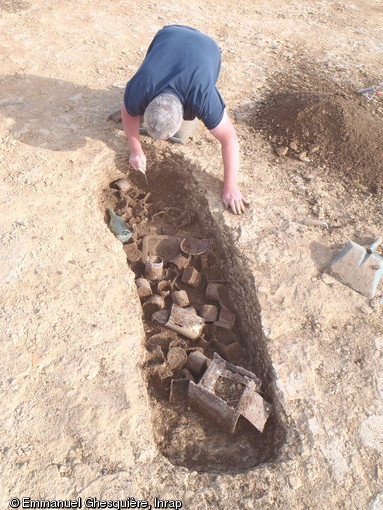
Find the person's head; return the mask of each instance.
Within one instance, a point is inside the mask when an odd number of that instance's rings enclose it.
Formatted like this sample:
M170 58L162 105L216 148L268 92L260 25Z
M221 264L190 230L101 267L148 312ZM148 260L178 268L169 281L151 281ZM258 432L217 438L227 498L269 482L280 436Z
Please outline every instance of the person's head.
M183 118L183 109L181 101L175 95L165 93L159 95L152 100L147 107L144 113L144 121L148 132L150 136L156 139L166 139L174 135L180 128Z

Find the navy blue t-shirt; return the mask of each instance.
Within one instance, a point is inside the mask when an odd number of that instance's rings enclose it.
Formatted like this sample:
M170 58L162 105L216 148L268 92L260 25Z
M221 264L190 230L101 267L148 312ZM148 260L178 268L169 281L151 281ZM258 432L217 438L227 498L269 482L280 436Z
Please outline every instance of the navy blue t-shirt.
M158 32L150 45L145 58L137 72L127 83L124 96L124 104L129 114L133 116L143 115L148 104L158 95L162 93L174 93L180 100L184 109L184 120L192 120L196 117L200 119L209 130L214 129L222 120L225 104L216 87L221 65L221 56L219 48L213 39L197 30L186 26L172 25L165 27Z

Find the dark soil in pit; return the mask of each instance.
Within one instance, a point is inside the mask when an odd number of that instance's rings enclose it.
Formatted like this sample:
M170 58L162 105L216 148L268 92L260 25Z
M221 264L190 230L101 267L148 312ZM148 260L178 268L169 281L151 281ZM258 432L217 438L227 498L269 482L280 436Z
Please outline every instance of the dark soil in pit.
M213 390L216 396L226 401L231 407L236 407L244 390L244 386L240 384L236 384L231 380L224 377L219 377Z
M320 167L322 172L330 178L343 179L346 184L353 185L360 184L371 193L380 193L382 189L383 165L383 147L381 140L383 129L383 97L370 101L349 84L341 84L333 82L326 69L313 69L313 65L302 64L299 71L276 75L269 91L257 105L252 123L255 128L262 131L277 152L284 148L289 150L285 156L300 160L312 166Z
M165 238L156 247L164 260L164 290L185 290L191 304L198 312L203 304L215 304L220 312L220 305L206 298L206 288L209 282L220 282L227 290L222 294L225 305L236 315L232 330L206 322L197 340L191 340L152 319L153 308L147 306L148 297L140 298L144 310L150 309L150 313L142 312L146 337L146 355L142 366L148 385L148 391L151 398L153 432L159 451L174 464L201 471L236 472L249 469L276 457L285 441L285 431L280 419L278 403L271 390L272 370L263 349L256 292L251 287L251 278L243 267L236 267L237 263L230 259L230 250L223 248L223 242L211 218L204 198L200 196L187 168L187 163L181 158L174 155L157 165L157 170L148 174L148 188L140 174L133 172L127 177L132 186L128 191L117 190L112 181L110 188L104 190L102 204L105 209L112 208L134 233L132 240L124 246L128 262L138 279L145 274L143 250L150 245L147 236L172 236L170 241ZM254 372L263 381L262 396L273 405L273 411L262 434L242 416L239 420L235 434L231 436L206 418L188 407L186 400L169 401L171 380L186 378L182 358L196 349L211 360L215 352L228 361ZM202 276L199 285L194 288L182 281L182 271L169 262L181 248L176 244L189 237L212 239L210 249L204 254L191 256L189 263ZM232 381L218 380L215 391L231 405L236 405L242 392ZM166 361L170 350L176 348L178 354L176 366L171 368ZM172 305L170 295L164 295L164 310L167 317ZM152 293L158 293L158 282L151 281ZM201 374L192 373L195 383L199 381ZM109 225L109 217L107 212L104 218Z

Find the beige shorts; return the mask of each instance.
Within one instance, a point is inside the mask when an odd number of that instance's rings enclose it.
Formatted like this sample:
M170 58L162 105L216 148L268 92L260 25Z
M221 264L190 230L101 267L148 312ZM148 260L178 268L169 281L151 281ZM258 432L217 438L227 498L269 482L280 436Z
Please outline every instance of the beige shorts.
M173 136L168 138L169 141L177 143L184 144L187 139L195 129L198 123L198 119L196 117L194 120L188 121L183 121L183 122L180 128ZM140 134L148 134L145 125L143 116L141 116L140 123Z

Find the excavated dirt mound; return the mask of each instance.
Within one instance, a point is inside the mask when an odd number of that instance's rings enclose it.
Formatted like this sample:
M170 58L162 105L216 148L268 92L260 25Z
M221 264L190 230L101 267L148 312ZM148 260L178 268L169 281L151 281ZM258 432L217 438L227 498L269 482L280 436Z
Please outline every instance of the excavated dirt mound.
M330 177L343 179L348 184L360 184L365 187L372 193L380 192L383 173L383 146L381 142L383 123L383 97L376 97L371 100L346 84L342 85L331 80L325 70L321 73L303 65L301 70L289 75L279 75L275 77L269 91L257 106L253 122L254 127L264 132L279 155L285 155L287 149L287 157L297 158L305 162L312 162L314 166L319 167Z

